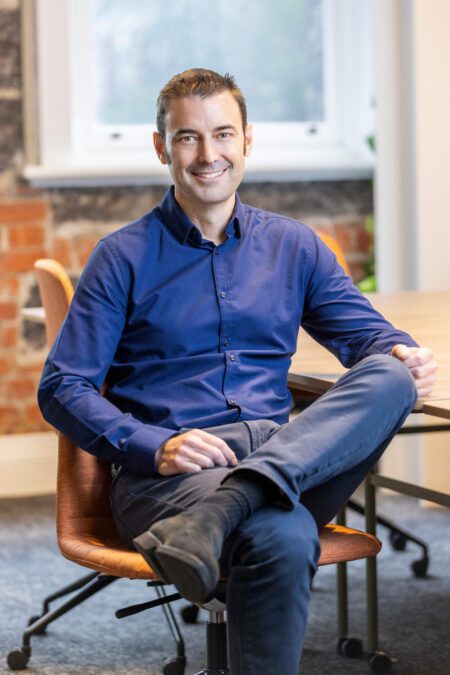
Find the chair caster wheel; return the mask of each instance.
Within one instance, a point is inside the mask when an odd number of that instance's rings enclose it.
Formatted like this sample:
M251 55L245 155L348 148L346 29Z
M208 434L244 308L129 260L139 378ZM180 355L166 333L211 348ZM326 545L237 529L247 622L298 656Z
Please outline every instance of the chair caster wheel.
M383 675L391 672L393 663L392 659L388 655L381 651L378 651L368 655L368 664L371 672L377 675Z
M24 648L10 652L7 657L7 664L11 670L21 670L26 669L29 659L31 655L31 650L28 646L28 648Z
M163 670L162 668L163 675L184 675L186 662L186 657L177 657L171 658L169 657L164 660Z
M393 549L399 551L404 551L406 547L407 542L407 538L403 534L396 532L391 532L389 536L389 541Z
M188 624L192 624L196 623L198 618L199 612L199 607L194 604L184 606L180 611L180 614L184 622Z
M361 658L363 650L362 641L356 638L346 637L339 637L337 644L337 650L339 654L348 658Z
M39 615L35 615L30 618L28 622L28 626L30 626L42 617ZM46 627L44 627L32 633L35 635L41 635L46 633Z
M411 564L411 568L415 576L419 578L425 578L427 575L428 564L429 562L428 557L425 557L415 561Z

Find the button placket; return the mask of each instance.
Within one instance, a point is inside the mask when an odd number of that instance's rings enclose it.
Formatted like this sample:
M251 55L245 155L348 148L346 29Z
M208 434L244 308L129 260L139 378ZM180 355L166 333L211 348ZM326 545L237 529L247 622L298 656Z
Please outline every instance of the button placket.
M228 347L231 341L232 311L232 303L230 297L226 272L226 255L219 254L219 247L216 247L213 252L212 261L212 266L220 315L221 319L219 337L219 350L224 352L224 347Z

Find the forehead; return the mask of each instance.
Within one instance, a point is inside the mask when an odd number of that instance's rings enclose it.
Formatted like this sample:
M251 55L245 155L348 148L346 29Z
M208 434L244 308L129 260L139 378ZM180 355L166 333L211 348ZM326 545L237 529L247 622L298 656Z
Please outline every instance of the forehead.
M233 95L228 90L220 93L205 97L195 96L189 96L177 98L170 101L166 115L166 129L168 133L172 133L181 128L197 129L205 128L213 128L221 126L231 126L242 129L242 118L239 106Z

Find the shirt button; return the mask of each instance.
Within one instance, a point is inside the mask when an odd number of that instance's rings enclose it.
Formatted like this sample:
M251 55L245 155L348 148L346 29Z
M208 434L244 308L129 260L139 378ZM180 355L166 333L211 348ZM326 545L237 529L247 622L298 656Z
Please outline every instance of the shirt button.
M219 250L217 247L214 252L215 252L215 255L219 255Z
M228 339L224 339L223 341L223 345L226 346L227 346L231 343L230 342Z
M226 298L227 297L227 293L224 291L222 291L220 295L221 295L222 298Z
M237 405L237 401L233 399L231 399L229 403L231 404L229 405Z
M230 360L233 361L237 360L236 359L236 358L235 354L231 354L230 356Z
M127 441L127 439L125 438L120 438L118 444L119 442L119 447L124 447Z

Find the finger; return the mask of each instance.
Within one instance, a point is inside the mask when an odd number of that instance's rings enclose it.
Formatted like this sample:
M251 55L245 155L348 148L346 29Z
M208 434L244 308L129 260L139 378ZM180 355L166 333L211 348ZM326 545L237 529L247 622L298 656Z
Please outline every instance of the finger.
M423 394L423 392L431 393L433 389L434 385L434 381L430 381L427 380L423 381L416 381L416 388L419 395L419 396Z
M226 442L222 439L204 430L199 429L198 432L205 441L217 448L221 450L226 449L226 448L232 452L233 452Z
M391 355L398 359L402 361L405 361L410 355L410 347L409 349L406 345L398 344L393 347L391 351Z
M202 469L199 465L177 458L177 461L162 461L158 469L158 473L165 476L181 474L182 473L193 473L201 471Z
M222 453L222 454L225 459L226 465L237 465L238 461L235 453L225 441L209 433L205 432L208 438L208 443L212 443L217 450Z
M192 435L192 436L186 439L182 447L188 450L193 450L204 455L212 461L214 465L223 466L227 466L227 460L223 453L217 448L205 442L197 436Z
M416 380L416 387L420 387L433 386L435 383L437 379L435 375L433 375L428 377L417 379Z
M428 387L422 388L423 387L418 387L417 389L418 397L421 398L427 396L432 393L433 388L432 387Z
M437 366L437 362L433 361L423 366L413 367L409 369L415 379L424 379L428 377L434 377L436 380Z
M212 455L216 457L218 464L223 465L232 464L233 465L237 464L237 459L234 452L223 439L221 439L203 430L195 430L195 434L197 437L201 437L202 441L210 448L212 447L216 450L221 453L225 460L225 464L222 463L222 461L217 459L219 455Z
M433 358L433 354L431 350L427 348L419 348L421 349L411 350L408 358L403 360L404 364L409 368L426 366L427 364L436 363Z
M217 463L214 459L205 452L185 445L180 448L179 456L182 461L188 461L195 464L199 465L203 469L209 468L213 468ZM220 457L223 464L218 465L224 465L225 460L221 455Z

